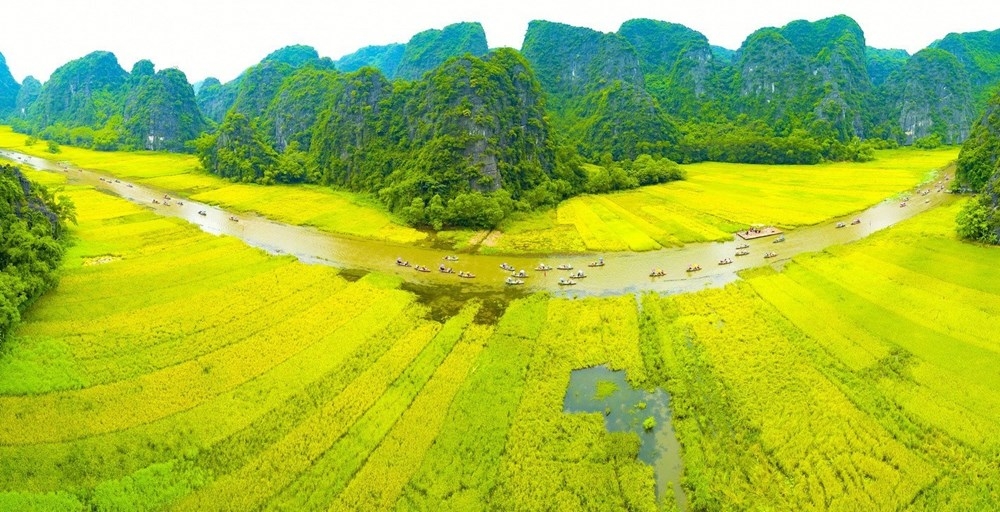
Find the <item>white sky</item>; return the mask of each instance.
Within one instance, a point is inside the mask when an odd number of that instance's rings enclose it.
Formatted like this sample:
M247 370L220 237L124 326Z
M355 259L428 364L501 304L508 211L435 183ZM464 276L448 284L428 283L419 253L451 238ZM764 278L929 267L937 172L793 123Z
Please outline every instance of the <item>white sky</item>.
M508 46L520 48L529 20L542 19L613 32L627 19L643 17L684 24L705 34L711 43L735 50L750 33L765 26L781 26L795 19L814 20L845 13L860 23L869 46L907 49L911 54L949 33L1000 29L1000 8L990 0L562 0L279 0L18 0L3 2L0 50L18 82L30 74L43 81L60 65L95 50L113 51L127 72L138 59L150 58L158 68L176 67L185 72L192 83L211 75L227 82L272 51L290 44L313 45L321 55L336 59L363 46L407 41L416 32L461 21L481 21L491 47Z

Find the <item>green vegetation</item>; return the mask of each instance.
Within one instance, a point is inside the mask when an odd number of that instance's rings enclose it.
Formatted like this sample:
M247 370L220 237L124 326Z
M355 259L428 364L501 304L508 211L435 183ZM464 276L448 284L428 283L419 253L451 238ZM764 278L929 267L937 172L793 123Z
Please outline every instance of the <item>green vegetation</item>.
M25 310L42 294L56 285L58 278L57 270L63 257L64 248L60 241L64 238L66 221L74 221L74 205L63 196L56 196L43 185L30 181L17 167L7 164L0 164L0 350L4 349L4 343L11 329L16 326Z
M726 288L681 295L563 299L534 295L511 302L497 319L481 314L485 304L474 300L450 315L436 316L390 275L347 279L333 269L270 256L225 237L217 237L86 187L67 191L79 210L76 244L65 253L61 285L34 303L0 357L0 508L221 510L234 508L452 510L574 508L656 510L673 508L672 490L657 501L652 468L638 461L636 435L607 433L601 413L564 414L563 403L572 370L603 364L625 372L630 386L669 389L685 470L681 484L691 509L819 508L939 510L943 508L992 509L1000 502L1000 474L994 462L1000 446L1000 382L996 382L997 346L989 334L1000 327L1000 287L991 276L1000 256L995 249L955 241L952 220L961 202L926 213L857 243L797 258L780 271L758 269ZM61 176L38 174L54 185Z
M560 203L554 211L544 211L518 216L502 227L502 231L481 244L481 252L530 253L543 246L551 252L616 251L626 250L643 251L697 242L730 240L733 233L754 224L776 225L785 228L816 224L831 218L851 214L931 179L933 172L946 166L957 157L954 147L929 151L905 149L879 151L877 160L863 163L827 163L810 166L776 166L703 163L683 166L687 180L611 194L579 196Z
M155 73L153 64L147 60L137 62L131 73L124 72L113 53L98 51L70 62L55 70L49 80L30 96L17 99L23 108L11 116L11 122L18 131L37 135L55 142L105 150L121 149L134 150L138 149L180 151L207 127L195 100L193 91L184 74L176 69L165 69Z
M958 158L955 180L951 188L956 191L971 191L979 193L976 198L968 202L957 217L958 233L962 238L992 244L1000 244L1000 93L996 93L990 101L984 114L973 127L969 138L963 146Z

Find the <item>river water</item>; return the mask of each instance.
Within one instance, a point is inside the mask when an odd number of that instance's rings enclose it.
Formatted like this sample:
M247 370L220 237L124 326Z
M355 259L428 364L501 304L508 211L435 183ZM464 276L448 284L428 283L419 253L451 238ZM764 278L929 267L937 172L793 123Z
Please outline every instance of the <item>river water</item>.
M450 285L478 291L518 289L522 291L548 291L557 295L598 296L650 291L676 293L723 285L736 280L738 271L766 265L779 265L795 255L855 241L950 200L951 196L928 185L931 192L924 197L914 190L906 207L900 207L898 198L887 200L856 214L817 225L799 228L785 233L786 242L772 244L774 236L748 241L750 255L735 256L736 246L744 242L740 239L718 243L702 243L638 253L583 254L539 256L499 256L459 254L459 261L443 261L444 251L334 235L311 228L285 224L254 215L232 213L214 206L184 199L182 206L175 200L164 202L163 197L173 193L125 181L106 175L7 150L0 150L0 154L38 169L66 174L70 183L84 183L110 192L146 207L161 215L182 218L211 233L233 236L273 254L290 254L306 262L327 264L341 268L398 274L408 281L422 285ZM540 262L555 267L561 263L586 272L586 279L577 279L574 286L561 286L558 281L569 274L564 271L537 272L533 270ZM500 268L502 262L529 273L524 285L513 287L504 284L504 278L510 274ZM475 274L475 279L463 279L454 274L442 274L437 269L440 263ZM424 273L394 264L397 258L428 267L432 272ZM665 270L666 276L653 278L648 274L653 268ZM586 266L602 257L606 265L596 268ZM700 265L702 270L690 273L685 270L692 264ZM735 261L728 265L717 265L724 257ZM763 257L769 250L778 255L767 260ZM836 222L845 222L847 227L835 228ZM849 224L855 217L861 221L857 226Z

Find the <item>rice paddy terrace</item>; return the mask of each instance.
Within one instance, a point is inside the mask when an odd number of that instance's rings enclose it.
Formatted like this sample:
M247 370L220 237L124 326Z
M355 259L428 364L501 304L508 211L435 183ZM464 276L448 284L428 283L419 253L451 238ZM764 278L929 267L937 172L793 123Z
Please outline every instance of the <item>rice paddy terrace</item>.
M668 510L675 509L990 510L1000 505L1000 346L993 335L1000 327L1000 250L957 242L953 219L961 201L948 201L857 242L797 256L781 266L744 271L735 283L694 293L574 298L541 293L453 300L450 289L409 285L393 274L349 272L271 254L84 185L66 185L80 218L60 286L35 303L0 357L0 510L478 510ZM655 469L638 459L643 433L607 431L603 413L564 413L564 402L573 370L601 365L623 371L631 387L667 390L683 468L679 497L673 482L658 490ZM31 177L54 185L66 179L58 174L31 172Z

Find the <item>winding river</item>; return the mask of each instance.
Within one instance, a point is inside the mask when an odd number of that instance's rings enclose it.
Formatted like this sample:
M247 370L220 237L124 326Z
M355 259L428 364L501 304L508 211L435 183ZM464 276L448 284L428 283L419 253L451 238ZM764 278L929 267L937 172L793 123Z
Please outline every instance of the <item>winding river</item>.
M919 188L910 192L911 200L902 208L898 199L888 199L856 214L817 225L798 228L786 233L784 243L773 243L774 236L749 241L749 255L735 256L736 246L744 242L736 237L729 242L691 244L678 248L666 248L650 252L537 256L503 256L459 254L459 261L443 261L446 251L358 239L321 232L315 229L276 222L259 216L233 213L214 206L185 199L163 201L171 192L124 181L111 176L8 150L0 150L0 155L40 170L66 174L71 184L85 184L110 192L151 209L160 215L183 218L210 233L233 236L273 254L290 254L305 262L326 264L341 268L397 274L415 285L457 285L473 292L546 290L558 295L610 295L646 291L676 293L723 285L738 279L738 271L768 265L779 265L796 255L858 240L929 209L952 200L952 196L929 185L920 188L931 190L927 195L919 195ZM553 267L565 263L588 275L571 287L559 285L559 279L568 276L566 271L535 272L534 267L543 262ZM526 271L528 275L523 286L506 286L503 279L510 273L500 269L502 262ZM454 274L444 274L436 271L440 263L477 275L475 279L463 279ZM424 273L395 265L396 257L428 267L432 272ZM591 268L586 265L602 257L605 263L603 267ZM666 271L663 277L648 277L653 268ZM692 264L700 265L702 270L690 273L685 270ZM717 265L722 258L732 258L733 264ZM764 254L770 250L778 254L766 260ZM835 227L838 222L846 223L844 228ZM851 225L852 219L859 219L860 223Z

